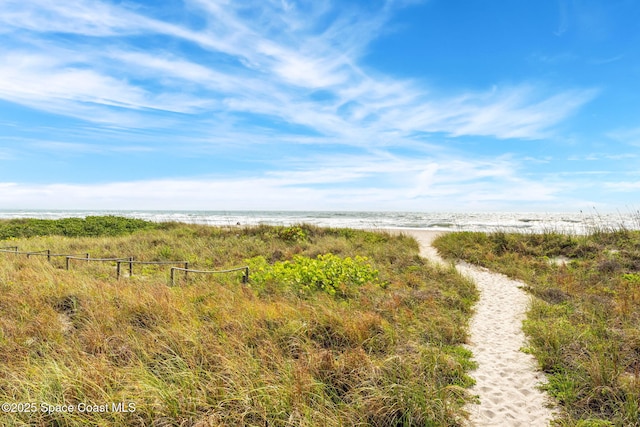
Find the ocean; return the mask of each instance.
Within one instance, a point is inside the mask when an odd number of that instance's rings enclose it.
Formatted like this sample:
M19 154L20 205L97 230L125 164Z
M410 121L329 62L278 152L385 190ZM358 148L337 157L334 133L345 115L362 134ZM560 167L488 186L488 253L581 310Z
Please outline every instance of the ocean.
M271 225L291 225L305 223L321 226L366 229L383 229L388 228L411 229L421 229L439 231L484 231L527 232L536 233L553 231L566 233L583 234L594 230L625 229L640 229L640 212L615 213L579 212L557 213L487 212L448 213L444 212L377 212L303 211L183 211L177 210L155 211L135 210L0 210L0 219L23 218L57 219L67 217L84 217L94 215L113 215L138 218L158 222L174 221L178 222L216 226L247 226L264 224Z

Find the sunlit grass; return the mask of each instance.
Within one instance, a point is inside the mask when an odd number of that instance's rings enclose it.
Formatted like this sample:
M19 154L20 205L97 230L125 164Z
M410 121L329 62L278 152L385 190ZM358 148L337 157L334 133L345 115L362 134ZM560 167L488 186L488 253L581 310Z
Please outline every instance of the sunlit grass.
M280 283L277 276L244 285L239 274L191 277L172 288L167 266L135 266L134 275L116 280L114 263L75 262L67 272L64 260L0 253L0 401L55 405L133 403L135 411L4 413L4 425L110 426L115 425L220 426L225 425L316 426L459 425L463 417L462 405L470 398L465 389L473 382L466 374L472 366L469 353L462 346L476 293L474 286L452 270L434 267L418 256L418 245L408 237L344 229L325 229L303 225L292 227L215 228L178 224L164 224L118 236L70 237L49 235L0 241L0 245L18 245L22 251L50 249L55 253L90 253L92 257L133 257L137 260L186 260L194 267L221 269L242 265L251 258L262 257L271 266L302 258L329 262L340 274L330 276L339 292L330 293L316 283L301 294L291 283ZM313 265L298 261L297 268Z
M523 328L529 337L529 350L537 359L542 369L548 374L549 382L547 388L563 407L565 414L559 425L602 426L640 426L640 232L616 227L597 227L588 235L570 235L552 232L542 234L474 233L458 233L445 235L434 243L441 253L453 259L464 259L527 282L531 294L536 295Z

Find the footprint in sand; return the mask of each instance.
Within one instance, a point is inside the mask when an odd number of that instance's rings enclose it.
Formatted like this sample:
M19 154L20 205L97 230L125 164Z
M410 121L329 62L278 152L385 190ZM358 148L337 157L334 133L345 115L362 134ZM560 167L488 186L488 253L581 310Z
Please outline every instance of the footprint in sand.
M537 388L545 379L543 374L537 370L534 357L519 350L525 345L525 337L521 327L529 301L529 296L519 288L524 284L481 268L460 262L455 268L475 282L480 292L480 299L475 308L476 312L470 323L470 339L467 347L473 352L478 368L470 374L476 379L476 385L469 391L479 396L480 404L468 406L471 426L548 426L553 417L550 398ZM421 230L403 231L414 237L420 243L421 255L437 263L446 264L438 255L430 243L441 233Z

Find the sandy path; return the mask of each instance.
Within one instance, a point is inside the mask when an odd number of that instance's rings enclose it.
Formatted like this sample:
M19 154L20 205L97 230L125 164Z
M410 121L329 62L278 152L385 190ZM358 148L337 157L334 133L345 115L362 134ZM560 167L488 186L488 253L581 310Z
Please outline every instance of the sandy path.
M474 280L480 292L480 299L475 308L476 312L470 323L470 337L468 347L473 353L479 367L470 374L476 379L476 385L470 391L479 396L480 405L468 405L471 426L548 426L554 412L546 406L550 403L549 397L538 389L537 385L545 379L543 374L536 370L535 358L520 351L525 344L525 337L521 326L530 297L518 287L524 284L481 268L460 262L456 267L460 272ZM446 264L430 244L441 233L421 230L401 230L415 238L420 243L421 255L437 263Z

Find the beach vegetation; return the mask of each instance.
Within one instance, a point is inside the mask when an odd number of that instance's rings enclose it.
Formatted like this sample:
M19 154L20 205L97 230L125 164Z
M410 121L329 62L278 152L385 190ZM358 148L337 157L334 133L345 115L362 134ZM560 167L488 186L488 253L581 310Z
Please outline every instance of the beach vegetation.
M156 223L139 219L114 216L88 216L84 218L65 218L54 220L27 218L0 220L0 241L10 238L45 236L51 235L77 237L82 236L114 236L128 234L141 229L151 229L157 227Z
M547 374L548 383L545 387L563 408L563 415L556 423L563 426L639 426L640 420L640 232L622 228L614 229L600 227L585 235L573 235L551 232L539 234L491 233L453 233L444 235L433 243L441 254L451 259L465 260L504 274L524 282L523 286L534 296L523 329L528 337L528 351L536 357L541 369Z
M255 286L264 288L269 285L271 289L277 288L291 290L302 295L307 295L316 291L321 291L333 296L346 297L355 292L364 284L379 285L378 271L374 268L366 257L356 255L354 259L350 257L342 258L327 252L314 258L299 255L295 255L292 260L280 261L269 264L263 256L254 257L247 262L252 273L252 282Z
M116 278L114 262L87 262L76 259L68 271L62 258L0 253L0 400L16 406L2 414L3 425L114 426L459 426L464 420L463 404L473 399L466 390L474 381L467 374L474 365L464 343L476 293L474 285L451 269L436 267L418 256L418 243L406 236L356 230L321 228L302 224L294 227L212 227L173 223L151 224L141 223L113 235L81 224L73 234L50 223L34 232L25 226L4 234L0 246L18 246L22 252L49 249L52 254L91 253L91 257L132 257L140 261L188 261L193 268L222 270L250 264L250 282L242 282L242 272L216 275L180 275L172 287L167 265L134 265L133 273ZM36 411L18 411L18 403L34 404ZM108 219L94 221L99 225L118 220Z

